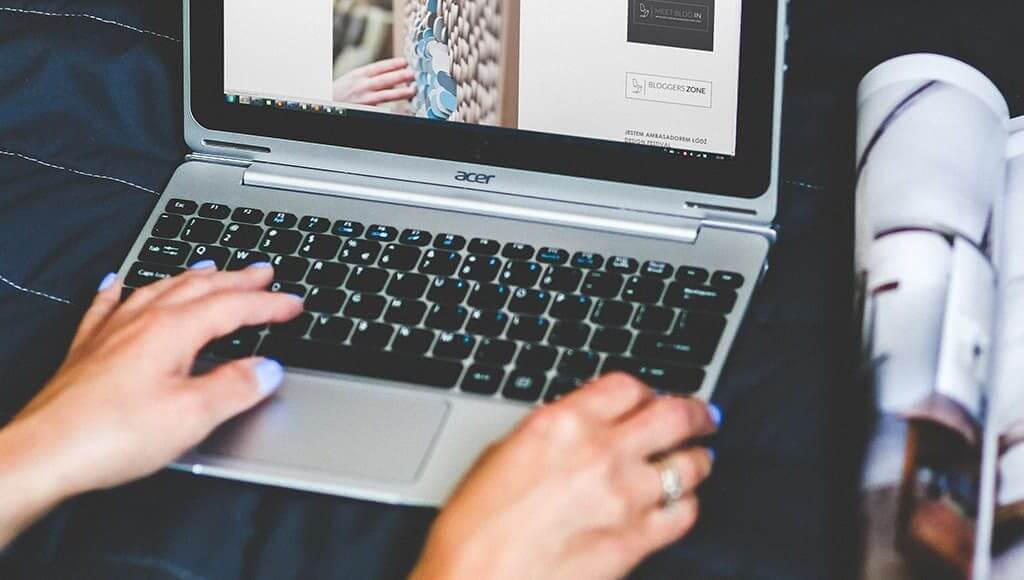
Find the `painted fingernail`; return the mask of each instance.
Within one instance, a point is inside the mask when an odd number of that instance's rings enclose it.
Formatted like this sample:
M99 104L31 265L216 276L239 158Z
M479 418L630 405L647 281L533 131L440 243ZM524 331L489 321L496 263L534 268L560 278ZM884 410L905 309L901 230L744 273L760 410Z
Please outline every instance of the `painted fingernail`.
M256 363L254 369L258 382L258 388L261 395L268 396L275 392L280 386L284 377L284 370L280 363L272 359L263 359Z
M708 403L708 409L709 413L717 429L722 426L723 416L721 409L716 405L712 403Z
M248 266L248 268L257 269L261 269L272 268L272 263L264 261L262 262L257 262L252 264Z
M102 280L98 288L98 292L102 292L108 289L116 282L117 278L117 273L108 273Z
M707 452L712 463L714 463L717 455L715 450L711 448L707 448Z
M202 270L207 269L216 268L216 263L212 260L203 260L198 262L197 262L190 267L191 270Z

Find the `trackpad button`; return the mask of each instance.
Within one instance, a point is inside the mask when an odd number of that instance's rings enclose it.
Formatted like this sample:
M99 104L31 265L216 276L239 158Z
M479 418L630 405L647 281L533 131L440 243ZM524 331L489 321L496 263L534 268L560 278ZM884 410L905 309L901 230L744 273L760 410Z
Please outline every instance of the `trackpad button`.
M418 478L449 412L449 404L438 398L352 387L342 387L333 381L290 376L278 396L258 410L233 421L217 432L197 450L200 455L225 457L357 479L399 483L413 483Z

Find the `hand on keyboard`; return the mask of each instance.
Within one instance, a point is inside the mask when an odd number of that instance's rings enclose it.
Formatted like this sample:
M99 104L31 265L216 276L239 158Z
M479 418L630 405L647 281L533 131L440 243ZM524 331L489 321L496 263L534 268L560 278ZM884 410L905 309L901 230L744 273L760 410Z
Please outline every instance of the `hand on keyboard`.
M492 579L621 578L651 553L682 537L693 525L699 512L694 490L711 472L712 455L703 448L680 446L716 431L721 413L697 401L673 397L655 397L651 390L626 375L614 374L588 385L554 404L534 412L507 440L491 448L481 459L442 512L433 529L413 578L487 578ZM664 468L678 475L675 488L681 499L665 507Z

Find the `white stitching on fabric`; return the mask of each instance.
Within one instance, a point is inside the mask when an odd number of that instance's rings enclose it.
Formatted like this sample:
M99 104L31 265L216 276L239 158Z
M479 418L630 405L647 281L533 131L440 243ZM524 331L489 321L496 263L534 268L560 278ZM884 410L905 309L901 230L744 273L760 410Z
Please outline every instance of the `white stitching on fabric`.
M15 7L0 7L0 11L43 16L64 17L76 17L90 19L102 23L116 26L136 32L150 35L179 43L182 41L177 38L112 20L85 13L65 13L49 12L38 10L14 8Z
M786 183L807 189L816 190L822 190L827 189L822 186L795 180L785 180L785 184Z
M149 188L121 179L104 175L86 172L50 163L19 153L0 149L0 155L4 155L18 158L35 163L50 168L65 171L83 176L111 181L132 187L159 196L159 192Z
M21 292L41 297L60 303L68 305L73 304L69 300L20 286L2 275L0 275L0 281Z

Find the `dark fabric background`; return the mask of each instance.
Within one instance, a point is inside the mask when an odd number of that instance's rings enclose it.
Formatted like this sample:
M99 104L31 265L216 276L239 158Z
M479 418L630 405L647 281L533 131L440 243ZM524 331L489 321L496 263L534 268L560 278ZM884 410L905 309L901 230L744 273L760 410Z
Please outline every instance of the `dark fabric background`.
M856 569L855 490L868 402L851 384L851 238L854 95L857 80L873 65L892 55L921 50L946 53L979 66L1003 88L1015 114L1024 114L1024 71L1020 69L1022 12L1019 1L955 2L948 0L797 0L793 3L790 67L786 90L780 242L772 255L772 270L757 299L716 397L726 414L715 474L704 488L702 521L691 537L652 558L635 575L644 578L842 578ZM116 269L185 150L181 137L181 5L175 0L141 2L0 0L0 369L0 424L37 391L58 364L72 331L103 273ZM22 537L0 561L0 578L400 578L412 567L434 513L169 473L123 488L71 501Z

